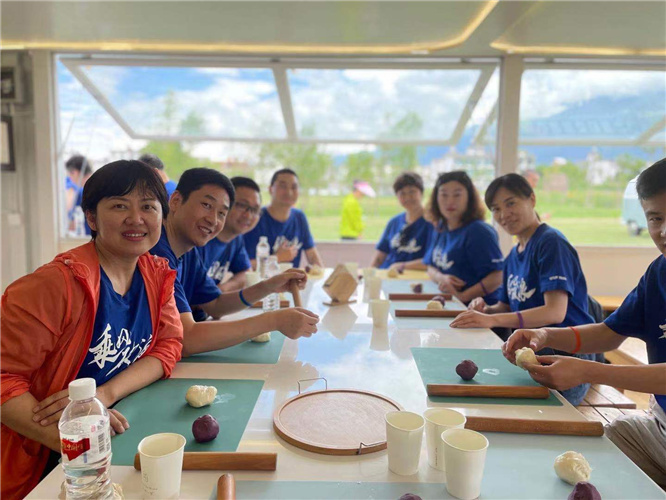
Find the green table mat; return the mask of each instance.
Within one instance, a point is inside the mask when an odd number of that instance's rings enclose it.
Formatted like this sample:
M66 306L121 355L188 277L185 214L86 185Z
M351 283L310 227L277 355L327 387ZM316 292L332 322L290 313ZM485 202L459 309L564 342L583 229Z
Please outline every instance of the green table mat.
M386 294L393 293L414 293L411 288L411 283L421 283L423 286L423 293L440 293L437 286L430 280L392 280L388 279L386 280L382 280L382 289Z
M247 364L275 364L278 360L284 343L285 337L282 333L275 331L271 333L271 340L266 343L260 343L248 341L242 343L228 348L210 352L198 354L184 358L180 361L188 363L224 363Z
M132 394L121 401L114 407L128 419L131 427L123 433L112 438L112 465L132 465L139 442L148 435L166 432L182 434L188 440L184 451L236 451L243 433L263 386L264 382L259 380L172 379L158 381L143 389ZM220 432L217 438L207 443L200 444L194 440L191 429L195 418L211 413L218 420ZM214 385L218 390L216 398L212 405L199 408L190 407L185 400L187 389L193 385Z
M412 347L411 351L424 384L472 384L526 386L539 386L526 371L510 363L505 359L500 350L490 349L465 349ZM562 406L562 402L551 393L547 399L498 398L466 397L429 397L432 402L453 404L457 403L544 406ZM479 369L473 381L466 382L457 375L455 368L461 361L469 359L476 363Z

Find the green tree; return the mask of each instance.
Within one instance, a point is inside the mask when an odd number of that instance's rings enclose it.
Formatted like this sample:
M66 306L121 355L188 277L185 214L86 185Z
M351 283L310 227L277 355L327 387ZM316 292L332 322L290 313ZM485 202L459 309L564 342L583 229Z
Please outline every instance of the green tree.
M619 168L618 174L616 175L616 179L622 187L627 184L629 180L633 179L635 177L645 168L646 164L644 160L637 158L625 153L617 157L616 162Z
M400 173L412 169L418 165L418 148L414 145L382 145L380 148L380 160L382 165L388 167L389 179L393 178ZM386 133L381 135L386 139L407 140L417 138L423 126L423 122L420 116L414 112L408 112L405 116L393 125Z
M355 179L359 179L368 181L372 181L377 175L377 159L373 153L365 151L361 151L361 152L348 155L345 162L347 169L345 180L347 185L350 186Z

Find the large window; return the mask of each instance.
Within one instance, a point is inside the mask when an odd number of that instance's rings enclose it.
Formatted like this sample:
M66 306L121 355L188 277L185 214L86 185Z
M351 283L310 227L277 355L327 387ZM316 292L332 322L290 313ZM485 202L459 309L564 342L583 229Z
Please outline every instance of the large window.
M648 246L652 244L645 228L645 221L632 181L646 167L665 156L666 98L666 73L663 67L606 66L597 69L590 65L558 64L527 64L522 79L520 113L519 168L536 187L539 213L546 221L563 232L573 244L625 246Z
M289 166L299 173L302 187L299 205L307 213L316 240L338 240L341 203L356 178L370 182L380 196L362 201L367 219L364 240L377 241L388 219L402 210L390 189L396 174L409 170L420 172L429 191L439 173L459 169L467 170L483 191L495 174L495 128L499 83L498 60L433 60L429 63L337 61L335 67L321 63L291 64L256 60L243 62L203 58L137 57L88 57L61 55L57 63L60 139L60 165L64 175L64 163L72 154L86 155L94 169L117 158L137 157L143 152L153 152L162 158L169 176L176 181L183 170L197 165L217 168L229 175L249 175L266 188L273 170ZM72 211L63 209L63 233L72 232Z

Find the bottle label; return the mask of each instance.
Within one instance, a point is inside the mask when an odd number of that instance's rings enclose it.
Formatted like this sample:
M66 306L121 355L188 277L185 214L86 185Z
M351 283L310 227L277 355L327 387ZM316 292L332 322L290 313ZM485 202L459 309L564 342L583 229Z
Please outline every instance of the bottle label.
M90 450L90 441L88 438L84 438L78 441L71 441L67 439L61 439L61 448L63 455L66 455L68 461L72 461L82 454Z
M103 459L110 453L111 447L111 442L108 424L105 426L93 425L88 429L92 432L76 435L61 434L61 447L63 463L71 463L74 465L93 463Z

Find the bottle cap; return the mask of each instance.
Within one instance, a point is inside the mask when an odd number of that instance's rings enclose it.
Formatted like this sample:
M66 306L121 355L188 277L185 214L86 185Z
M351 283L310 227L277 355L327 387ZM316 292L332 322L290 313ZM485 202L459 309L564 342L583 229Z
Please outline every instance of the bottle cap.
M267 242L267 236L260 236L259 240L260 244L262 242Z
M81 378L83 379L78 379L71 382L68 387L70 401L76 401L88 399L95 397L96 391L96 381L92 378Z

